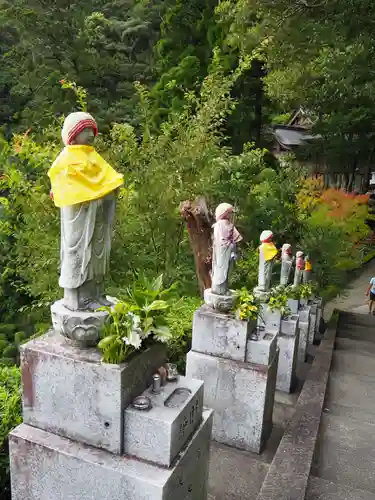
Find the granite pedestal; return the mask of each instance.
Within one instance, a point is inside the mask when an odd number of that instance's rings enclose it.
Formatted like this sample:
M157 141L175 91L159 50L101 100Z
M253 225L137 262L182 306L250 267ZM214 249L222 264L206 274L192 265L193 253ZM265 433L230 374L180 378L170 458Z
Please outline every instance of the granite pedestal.
M309 345L313 345L315 340L316 333L317 313L318 308L316 303L312 302L309 304L310 310L310 317L309 332L308 343Z
M172 500L179 498L186 500L206 500L209 450L213 416L211 410L203 410L203 385L202 381L179 377L175 382L168 382L154 393L149 385L153 375L164 362L165 352L162 346L155 346L135 355L121 365L102 364L99 353L95 348L81 349L66 343L64 338L53 331L22 346L21 359L23 394L24 423L13 431L10 437L10 449L12 500L65 500L69 499L92 500ZM147 411L130 406L134 398L143 395L149 398L151 406Z
M281 330L278 336L278 344L280 352L279 357L278 367L276 388L281 391L289 393L295 389L297 378L296 374L299 349L299 317L297 315L281 321Z
M260 316L258 320L258 325L263 327L267 333L272 333L277 335L280 331L281 323L281 314L279 310L272 311L265 302L262 306L262 310Z
M276 381L278 357L277 339L275 334L262 331L258 341L249 339L252 328L248 328L245 321L240 329L242 333L240 350L236 348L234 354L230 353L227 348L222 350L221 355L217 351L217 342L211 337L207 337L204 342L201 340L195 341L195 337L203 337L209 329L206 323L211 320L215 324L220 324L223 318L213 311L207 311L204 306L196 313L193 325L193 349L188 353L186 373L189 377L204 381L204 405L214 410L213 433L213 439L221 443L241 449L259 453L272 430L272 419ZM225 321L227 331L233 332L239 325L236 319L227 315ZM221 346L229 344L220 341ZM244 349L243 340L247 341ZM219 338L224 334L222 329ZM198 328L204 325L204 329ZM216 355L212 354L215 349Z
M206 410L203 414L201 423L186 447L181 450L175 462L171 468L156 466L132 457L117 455L23 424L15 429L10 436L10 452L12 500L183 500L207 500L207 482L210 440L212 421L212 411Z
M300 301L297 299L288 299L288 300L287 304L292 314L298 314L298 313L300 306Z
M21 346L21 365L23 400L23 419L24 423L86 444L96 446L114 453L123 453L123 427L124 411L134 398L144 391L151 384L152 376L166 359L165 349L161 346L155 346L140 355L136 354L127 362L120 365L101 363L101 353L95 348L80 349L67 343L63 336L52 331Z
M306 359L308 342L310 323L310 310L309 306L305 306L299 309L299 339L298 358L298 362L301 364L305 363Z

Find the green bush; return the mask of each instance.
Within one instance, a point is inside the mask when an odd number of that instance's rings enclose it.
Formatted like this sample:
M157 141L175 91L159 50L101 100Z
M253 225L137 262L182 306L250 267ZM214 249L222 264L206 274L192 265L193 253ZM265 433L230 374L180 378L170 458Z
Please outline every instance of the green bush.
M167 318L168 325L172 333L172 338L168 345L168 361L176 364L180 373L185 373L186 357L187 352L191 349L191 345L192 327L193 315L195 311L201 305L202 301L199 297L183 297L179 303L179 307L170 311Z
M9 432L22 422L22 411L20 387L21 382L20 371L17 367L0 367L0 492L4 492L5 499L10 495L9 472L8 437Z

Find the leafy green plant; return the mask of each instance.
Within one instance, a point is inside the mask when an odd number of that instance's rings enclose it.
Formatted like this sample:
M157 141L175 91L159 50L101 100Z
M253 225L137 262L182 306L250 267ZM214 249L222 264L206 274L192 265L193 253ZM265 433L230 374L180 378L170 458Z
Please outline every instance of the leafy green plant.
M20 388L21 382L20 369L14 367L0 367L0 491L6 495L10 494L9 473L8 440L8 434L12 429L22 422L22 416L21 393Z
M305 299L310 299L314 294L316 290L316 288L314 284L312 283L305 283L300 285L300 298Z
M233 310L236 315L239 319L244 321L251 320L256 320L260 313L260 302L253 293L249 292L246 288L243 288L236 293L236 295Z
M103 337L97 346L102 350L104 363L121 363L135 351L146 347L154 342L167 343L171 336L166 317L171 305L167 300L163 300L161 297L168 298L174 289L173 285L167 289L163 289L163 275L159 275L154 281L150 282L144 278L140 278L133 286L127 290L127 298L123 301L119 301L112 307L101 308L109 313L109 322L106 326Z
M288 305L288 294L284 288L278 288L280 289L273 290L269 296L268 307L272 312L277 310L281 312L282 317L287 317L291 315L291 311Z
M177 365L179 373L185 373L186 355L191 347L193 316L195 311L199 308L202 303L201 297L182 297L176 304L171 307L166 316L167 322L171 332L171 337L167 345L167 353L168 361Z

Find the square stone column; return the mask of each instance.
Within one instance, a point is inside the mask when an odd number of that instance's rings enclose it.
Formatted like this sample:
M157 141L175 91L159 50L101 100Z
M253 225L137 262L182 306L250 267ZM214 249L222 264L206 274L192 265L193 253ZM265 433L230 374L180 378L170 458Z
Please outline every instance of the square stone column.
M317 304L311 301L309 305L310 309L310 318L309 333L308 344L313 345L315 340L316 332L316 325L317 321L318 309Z
M298 362L301 364L305 363L307 354L308 339L309 335L310 323L310 306L303 306L299 311L299 347Z
M297 364L299 352L299 315L292 315L292 316L281 321L281 330L278 336L278 344L280 352L279 357L278 367L276 388L281 391L289 393L294 391L297 381L297 377L296 373L297 369Z
M187 376L204 381L204 404L214 410L213 439L221 443L241 449L259 453L272 430L272 419L276 381L278 357L277 339L275 334L262 331L259 340L251 340L254 324L237 320L231 315L216 312L204 305L194 315L192 349L187 356Z

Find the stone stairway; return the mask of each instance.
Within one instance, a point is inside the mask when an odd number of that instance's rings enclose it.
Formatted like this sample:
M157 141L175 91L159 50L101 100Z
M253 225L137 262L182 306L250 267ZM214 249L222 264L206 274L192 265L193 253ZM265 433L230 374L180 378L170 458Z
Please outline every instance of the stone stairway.
M373 500L375 496L375 317L371 316L342 312L339 320L326 400L321 420L318 438L305 500Z

